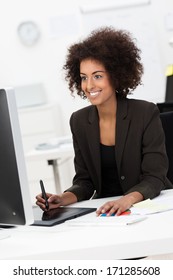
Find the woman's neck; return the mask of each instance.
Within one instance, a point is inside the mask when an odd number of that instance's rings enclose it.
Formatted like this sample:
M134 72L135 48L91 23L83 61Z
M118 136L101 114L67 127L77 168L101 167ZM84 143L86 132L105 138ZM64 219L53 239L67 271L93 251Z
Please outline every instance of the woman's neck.
M116 139L116 116L117 106L117 102L113 102L109 107L107 106L100 106L98 109L99 118L100 136L100 143L104 144L105 145L111 146L115 145Z
M106 105L103 105L97 106L99 117L99 119L107 120L110 119L114 119L116 117L117 107L117 99L115 99L115 101L110 103Z

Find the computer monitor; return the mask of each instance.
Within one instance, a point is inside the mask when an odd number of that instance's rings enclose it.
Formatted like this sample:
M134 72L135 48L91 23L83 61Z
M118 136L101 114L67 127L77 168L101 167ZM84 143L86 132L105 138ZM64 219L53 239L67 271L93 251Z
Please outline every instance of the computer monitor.
M166 84L166 93L165 100L168 104L169 102L173 103L173 74L168 76L167 75ZM172 72L173 70L173 65L172 67Z
M34 220L33 216L33 212L27 176L21 135L15 96L15 91L11 88L6 89L0 89L0 228L8 226L14 226L21 225L32 224ZM3 230L0 230L0 238L4 235Z

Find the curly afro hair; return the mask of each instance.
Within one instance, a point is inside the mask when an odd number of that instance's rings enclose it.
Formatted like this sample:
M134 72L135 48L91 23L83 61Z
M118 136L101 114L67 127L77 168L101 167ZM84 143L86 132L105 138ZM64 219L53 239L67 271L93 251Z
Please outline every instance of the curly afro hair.
M103 64L106 70L109 74L112 85L116 89L116 94L121 97L125 97L129 94L141 83L141 79L143 72L143 66L141 62L140 51L134 42L134 40L129 32L124 30L117 30L112 27L102 27L91 32L91 33L87 38L83 40L78 43L74 44L69 47L65 65L62 67L65 71L65 79L68 83L69 88L72 94L75 92L83 98L85 98L85 95L81 89L80 66L81 61L88 58L96 60Z

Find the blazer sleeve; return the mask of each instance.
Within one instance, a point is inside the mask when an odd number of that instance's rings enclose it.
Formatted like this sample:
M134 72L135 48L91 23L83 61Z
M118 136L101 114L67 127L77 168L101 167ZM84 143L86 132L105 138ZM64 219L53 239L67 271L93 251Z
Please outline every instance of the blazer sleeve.
M141 152L142 152L141 171L139 183L130 188L126 193L131 193L129 192L137 191L141 193L145 199L149 198L153 198L160 194L161 190L165 189L166 184L167 180L168 160L166 153L165 142L165 138L160 118L158 108L153 104L150 106L154 106L154 109L149 106L144 116L143 121L143 130Z

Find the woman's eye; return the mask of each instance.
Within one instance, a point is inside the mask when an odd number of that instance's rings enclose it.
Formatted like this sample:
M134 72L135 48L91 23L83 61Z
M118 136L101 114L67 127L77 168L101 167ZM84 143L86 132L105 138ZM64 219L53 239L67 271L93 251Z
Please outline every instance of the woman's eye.
M99 79L103 77L100 75L96 75L95 74L94 79Z
M81 81L85 81L87 78L85 76L81 76Z

